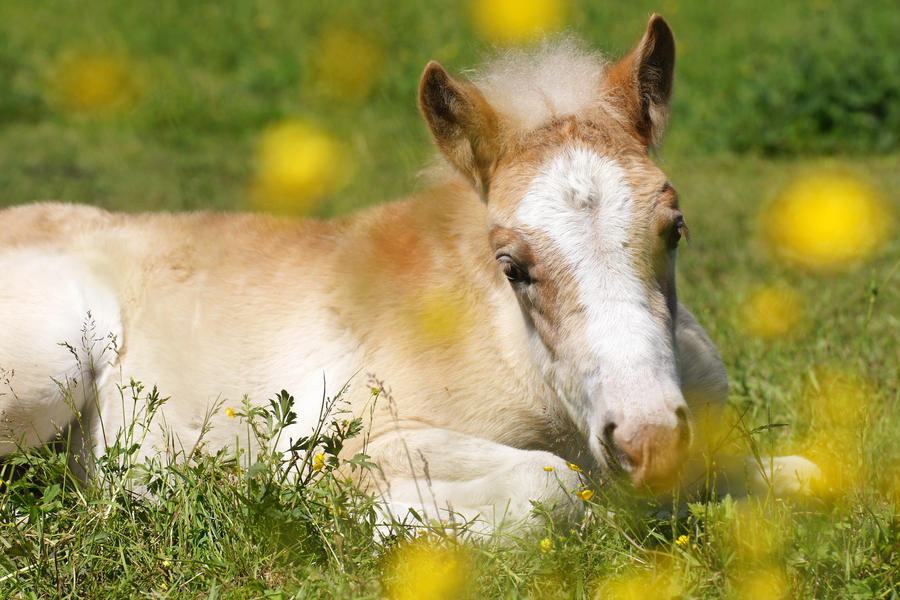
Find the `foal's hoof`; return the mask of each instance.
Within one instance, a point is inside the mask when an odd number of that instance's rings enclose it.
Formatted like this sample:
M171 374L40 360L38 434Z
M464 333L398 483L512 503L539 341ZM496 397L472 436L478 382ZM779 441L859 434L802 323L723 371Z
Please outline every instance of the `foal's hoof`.
M771 490L773 495L780 498L803 497L818 495L826 487L822 471L815 463L799 455L792 455L762 459L762 469L758 468L753 483L753 492L757 494L766 494Z

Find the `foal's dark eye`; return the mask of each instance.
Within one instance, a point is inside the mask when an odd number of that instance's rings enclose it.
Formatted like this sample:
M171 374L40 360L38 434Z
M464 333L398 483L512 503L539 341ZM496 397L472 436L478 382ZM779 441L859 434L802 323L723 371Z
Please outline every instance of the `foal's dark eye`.
M689 231L682 216L679 215L674 222L670 235L669 246L672 248L676 248L681 239L686 239L690 241Z
M497 259L501 266L507 279L512 283L530 283L531 280L526 269L516 262L509 255L502 255Z

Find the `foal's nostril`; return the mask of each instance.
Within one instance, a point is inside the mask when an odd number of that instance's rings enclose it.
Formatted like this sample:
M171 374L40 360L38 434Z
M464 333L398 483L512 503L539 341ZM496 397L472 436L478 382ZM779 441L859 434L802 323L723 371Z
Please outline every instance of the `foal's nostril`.
M615 423L608 423L603 429L603 440L608 449L611 449L615 447L614 433L616 428L617 427Z
M691 430L687 410L682 407L678 407L675 412L678 423L678 429L679 443L684 447L690 446L691 438Z

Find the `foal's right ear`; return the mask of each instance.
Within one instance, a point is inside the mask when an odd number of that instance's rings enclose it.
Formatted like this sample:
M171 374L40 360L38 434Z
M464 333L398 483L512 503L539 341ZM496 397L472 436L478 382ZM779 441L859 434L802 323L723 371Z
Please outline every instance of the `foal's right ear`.
M438 62L430 61L426 67L421 79L418 92L419 107L439 148L455 167L465 175L486 200L491 176L501 153L498 117L481 93L470 83L453 79Z

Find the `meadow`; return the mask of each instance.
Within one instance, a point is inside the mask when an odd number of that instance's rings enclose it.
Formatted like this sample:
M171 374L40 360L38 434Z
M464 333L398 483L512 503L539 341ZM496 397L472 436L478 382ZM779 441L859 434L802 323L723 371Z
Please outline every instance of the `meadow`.
M679 53L670 128L657 160L677 188L692 237L678 258L679 294L719 346L731 380L730 406L740 418L729 436L748 453L802 453L819 462L828 479L807 502L720 499L674 507L637 502L611 485L598 488L581 523L549 523L533 536L460 544L417 527L376 542L371 500L354 491L337 468L347 459L366 469L364 457L337 457L342 439L359 434L355 422L323 424L323 457L302 463L298 481L285 480L276 466L284 457L264 452L241 462L225 454L198 454L185 461L163 456L148 464L132 461L140 426L111 446L92 481L81 483L66 467L65 447L23 453L0 463L0 598L898 598L900 593L900 243L897 232L900 180L900 56L894 47L900 12L895 2L731 2L727 10L700 2L558 2L500 26L493 15L456 2L394 3L378 8L360 0L300 7L284 0L220 3L175 1L0 3L0 207L50 198L120 210L261 210L326 218L402 196L424 185L417 175L433 154L414 100L420 69L433 57L455 72L476 65L494 46L523 43L531 23L568 31L617 57L635 43L651 11L661 12L675 30ZM851 181L879 211L874 223L838 206L828 226L838 242L850 232L869 241L847 255L823 250L811 261L772 238L772 210L797 181ZM267 439L289 416L287 397L274 388L267 410L223 406L209 418L248 420L248 435ZM332 157L342 168L305 174L279 165L279 153ZM146 380L123 388L124 400L156 406L167 394ZM131 492L137 481L151 491L151 498Z

